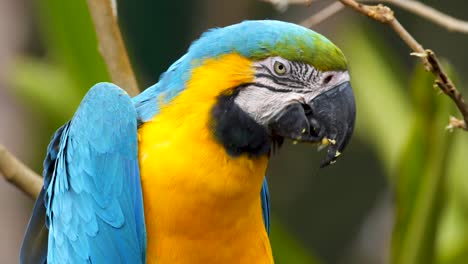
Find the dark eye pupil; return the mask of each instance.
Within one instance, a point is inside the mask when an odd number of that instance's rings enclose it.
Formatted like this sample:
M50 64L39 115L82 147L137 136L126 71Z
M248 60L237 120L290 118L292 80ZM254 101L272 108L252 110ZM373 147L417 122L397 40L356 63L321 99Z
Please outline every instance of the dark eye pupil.
M334 75L330 75L328 76L324 79L324 83L327 84L332 80L333 76Z
M274 63L274 70L276 74L281 75L285 74L287 70L286 66L282 63L277 61L277 62Z

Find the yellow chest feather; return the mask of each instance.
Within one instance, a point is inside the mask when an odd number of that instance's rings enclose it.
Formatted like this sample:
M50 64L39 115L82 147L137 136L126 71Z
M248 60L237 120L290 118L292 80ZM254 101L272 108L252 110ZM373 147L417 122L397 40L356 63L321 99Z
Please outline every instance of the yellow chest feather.
M225 92L239 84L253 79L249 61L237 55L227 55L218 59L208 61L194 70L185 90L171 102L163 106L153 120L142 125L139 130L139 157L147 234L147 263L273 263L270 246L263 222L260 197L260 191L268 160L266 156L254 158L245 155L234 158L228 155L221 144L216 141L210 128L210 112L219 94Z

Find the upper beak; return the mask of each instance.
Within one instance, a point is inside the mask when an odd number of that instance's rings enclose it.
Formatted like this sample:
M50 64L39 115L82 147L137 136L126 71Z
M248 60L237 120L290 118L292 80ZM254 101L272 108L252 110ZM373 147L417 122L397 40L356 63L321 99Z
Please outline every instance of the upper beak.
M320 163L322 168L334 162L340 155L348 143L352 135L354 127L356 110L354 97L351 86L349 82L344 82L315 97L309 102L305 104L295 103L287 106L285 109L275 116L270 124L270 130L274 136L279 136L306 142L325 142L329 143L327 154L326 158Z
M345 148L351 138L353 132L355 121L356 110L354 97L351 86L348 81L337 86L314 98L309 104L311 108L311 118L310 120L312 124L317 124L316 131L320 138L326 137L330 143L327 153L327 157L322 162L321 167L326 166L335 161Z

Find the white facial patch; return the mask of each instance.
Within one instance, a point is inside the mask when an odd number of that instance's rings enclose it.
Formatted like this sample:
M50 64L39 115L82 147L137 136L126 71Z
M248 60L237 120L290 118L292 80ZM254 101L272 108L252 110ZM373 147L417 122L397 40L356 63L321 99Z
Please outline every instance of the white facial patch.
M287 106L294 103L307 104L314 98L320 94L344 82L349 81L350 77L348 71L332 71L322 72L307 64L299 62L292 62L279 57L271 57L261 61L255 62L253 66L255 70L255 78L252 84L246 86L241 89L235 99L235 103L261 125L267 125L270 119L281 111Z

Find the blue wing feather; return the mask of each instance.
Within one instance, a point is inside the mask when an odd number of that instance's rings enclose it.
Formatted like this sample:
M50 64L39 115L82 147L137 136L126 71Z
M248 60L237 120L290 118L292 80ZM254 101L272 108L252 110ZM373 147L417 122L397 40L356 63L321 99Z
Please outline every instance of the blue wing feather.
M262 211L265 227L268 235L270 232L270 198L267 180L265 176L262 186L261 193L260 192L261 197Z
M20 263L25 264L30 264L47 263L48 234L48 222L45 216L46 212L45 203L45 191L50 183L51 176L55 169L55 162L56 162L60 145L60 139L64 128L68 126L68 122L66 124L58 129L54 134L48 147L46 157L43 166L44 167L43 171L44 185L36 201L21 248L20 255Z
M47 258L48 238L48 229L46 228L45 219L44 194L44 189L42 189L35 204L31 218L26 232L24 241L21 247L20 258L20 263L25 264L42 264L46 263Z
M55 135L48 149L48 155L44 164L44 207L49 231L47 261L53 263L146 263L146 236L142 195L137 155L137 114L130 98L123 90L112 84L101 83L94 86L87 94L72 120L61 128ZM27 246L28 236L26 236L21 255L27 255ZM40 213L32 218L41 217Z

